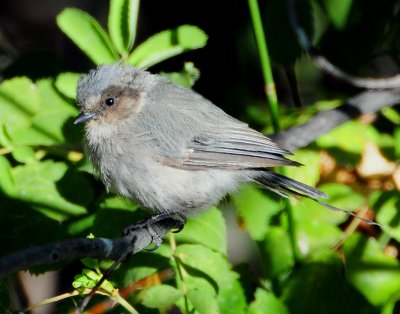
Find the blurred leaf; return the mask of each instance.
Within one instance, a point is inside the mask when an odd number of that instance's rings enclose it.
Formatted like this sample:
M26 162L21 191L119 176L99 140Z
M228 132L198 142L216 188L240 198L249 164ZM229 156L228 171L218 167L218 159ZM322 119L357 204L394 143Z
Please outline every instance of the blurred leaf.
M128 58L127 63L131 64L137 67L143 68L147 68L186 51L197 49L205 46L208 38L206 34L202 30L195 26L188 25L184 25L172 30L165 30L149 38L137 47Z
M255 294L255 300L250 303L249 308L247 313L250 314L289 314L289 313L285 305L271 292L266 291L262 289L258 288Z
M145 306L149 308L155 308L162 309L167 308L171 306L180 299L183 295L182 291L179 290L169 285L165 285L161 284L163 285L158 285L149 287L142 291L139 295L140 302Z
M398 111L391 107L385 107L381 109L381 111L382 115L386 117L391 123L398 125L400 124L400 115Z
M195 82L199 79L200 75L200 71L196 68L192 62L185 62L184 64L184 68L179 72L160 72L160 75L167 78L167 79L176 84L179 85L189 88L193 86Z
M313 150L305 149L299 149L294 156L290 156L290 159L294 160L300 163L305 166L295 167L289 167L285 168L286 173L285 174L291 178L311 186L314 186L318 183L320 175L320 156L319 152Z
M387 192L381 191L376 191L370 196L369 205L372 209L373 208L376 213L376 221L382 225L384 232L388 234L392 237L399 241L400 241L400 196L398 191L391 191Z
M325 192L328 196L327 203L336 207L354 211L358 209L366 203L364 197L355 191L350 187L346 185L338 183L329 183L320 186L320 189Z
M263 265L262 265L265 272L266 277L271 279L275 278L286 271L290 269L294 266L293 251L292 252L289 236L287 231L281 227L275 226L271 226L268 231L263 242L261 243L260 248L260 252L262 257Z
M136 36L136 32L137 20L140 0L110 0L110 8L108 20L108 25L110 36L116 48L120 54L124 54L129 52L133 45Z
M372 305L382 305L391 300L391 298L397 295L400 290L400 266L399 261L392 257L388 256L380 249L379 245L374 239L365 237L360 234L353 234L344 244L343 248L346 262L346 273L349 280L367 299Z
M74 8L65 8L57 17L57 23L60 28L95 64L114 63L118 58L110 39L106 33L95 19L85 12Z
M303 314L316 313L332 314L343 313L352 313L375 314L380 313L378 309L373 307L363 298L361 294L352 287L345 279L339 259L336 253L332 251L326 251L318 254L309 259L299 268L292 273L289 279L282 288L283 288L281 299L288 309L289 313ZM369 285L364 288L368 289Z
M104 200L100 203L99 207L105 209L118 209L127 210L132 212L137 210L140 206L134 203L130 199L122 197L123 196L110 195L108 194Z
M259 188L258 190L255 186L247 185L240 189L238 193L232 196L232 200L238 211L238 215L244 220L244 226L249 232L253 239L258 240L262 240L265 234L269 228L269 224L272 217L282 210L284 205L282 201L266 196Z
M18 166L12 169L12 173L17 191L17 198L30 204L49 217L57 220L61 220L68 217L86 213L86 206L91 200L93 191L91 187L82 176L75 174L68 176L68 166L63 163L48 160L40 163L38 162L22 166ZM60 193L68 193L65 195Z
M34 162L37 160L35 156L35 152L33 148L29 146L18 146L13 149L12 154L15 160L21 163L29 163Z
M365 143L371 141L377 143L379 140L380 135L373 126L357 121L350 121L336 128L322 136L317 139L317 143L319 147L327 149L333 148L337 148L350 153L357 154L361 154L363 150ZM351 140L349 140L349 134L351 134Z
M81 74L77 73L67 72L65 72L58 75L55 82L55 85L58 91L62 93L64 95L70 98L75 100L76 98L76 92L77 84Z
M320 0L320 1L325 9L327 14L328 15L330 20L337 29L342 30L346 27L347 20L353 3L353 0L339 0L341 1L333 0Z
M188 220L183 230L175 235L176 241L183 243L192 243L201 244L223 254L227 254L226 232L225 221L220 211L215 206L213 208L193 218Z

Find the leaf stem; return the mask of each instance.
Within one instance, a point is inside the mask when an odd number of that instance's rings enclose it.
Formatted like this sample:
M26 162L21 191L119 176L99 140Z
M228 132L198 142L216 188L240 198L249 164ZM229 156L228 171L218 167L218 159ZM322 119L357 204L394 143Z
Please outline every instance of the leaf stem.
M265 95L266 93L268 107L270 112L274 131L276 133L280 131L279 114L279 109L276 92L268 50L265 34L263 28L260 12L257 0L248 0L249 8L252 21L261 64L265 87ZM288 230L294 259L297 264L301 259L301 255L297 243L297 239L293 214L293 209L289 200L286 200L286 211L288 219ZM278 173L285 174L285 170L280 168Z
M279 114L277 98L274 80L273 78L271 65L268 50L264 32L259 8L257 0L248 0L250 12L254 30L256 42L257 43L264 81L265 84L264 89L267 99L268 106L271 114L274 132L280 131Z

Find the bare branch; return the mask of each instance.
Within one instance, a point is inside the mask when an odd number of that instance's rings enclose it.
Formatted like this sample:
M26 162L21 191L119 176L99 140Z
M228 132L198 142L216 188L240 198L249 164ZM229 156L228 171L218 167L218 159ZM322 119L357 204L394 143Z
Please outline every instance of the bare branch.
M273 140L286 149L293 151L299 148L304 147L314 141L320 136L326 133L336 127L354 118L366 113L377 112L383 107L390 106L400 103L400 89L386 90L376 91L372 90L363 92L349 99L337 108L330 110L320 112L309 121L302 125L290 128L282 132L269 136Z
M82 258L87 257L115 260L128 254L134 254L140 251L152 243L152 236L147 228L138 228L122 238L114 239L99 238L91 239L72 239L61 242L30 248L4 256L0 260L0 278L6 275L17 271L31 268L40 265L50 265ZM176 223L173 219L165 219L152 224L151 227L157 236L161 238L170 230L175 227Z

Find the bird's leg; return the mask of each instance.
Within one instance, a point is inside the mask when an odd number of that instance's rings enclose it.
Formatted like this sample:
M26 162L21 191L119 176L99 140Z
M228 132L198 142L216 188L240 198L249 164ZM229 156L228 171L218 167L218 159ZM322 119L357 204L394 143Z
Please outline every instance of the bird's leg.
M151 251L155 250L162 244L162 239L153 229L152 225L158 222L169 219L174 221L176 225L177 230L173 232L180 232L183 228L186 222L186 217L182 216L178 214L162 213L164 214L158 214L142 220L123 229L122 234L124 236L126 236L138 229L145 228L147 229L152 238L152 242L156 247L146 250Z

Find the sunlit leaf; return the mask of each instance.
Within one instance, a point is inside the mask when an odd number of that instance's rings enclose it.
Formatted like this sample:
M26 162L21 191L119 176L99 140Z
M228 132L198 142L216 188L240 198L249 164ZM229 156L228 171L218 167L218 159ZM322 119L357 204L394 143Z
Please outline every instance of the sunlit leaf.
M248 314L289 314L288 310L281 300L280 300L271 292L258 288L255 294L255 300L249 305Z
M147 68L186 51L192 50L204 47L207 41L207 35L202 30L197 27L189 25L184 25L172 30L166 30L154 35L138 46L128 58L127 63L131 64L137 67L143 68Z
M110 36L116 48L120 54L124 54L130 51L133 45L136 35L136 30L137 20L139 5L139 0L110 0L110 8L108 20L108 25Z
M77 73L65 72L58 75L55 82L55 85L58 91L59 91L66 96L72 99L76 99L76 90L78 81L81 74Z
M371 304L378 305L384 304L397 295L400 290L400 265L398 260L385 254L374 239L365 237L360 234L353 234L344 244L343 249L344 249L346 264L346 273L350 281L366 298Z
M117 60L118 58L110 39L106 33L95 19L87 13L78 9L72 8L66 8L57 17L57 23L60 28L95 64L111 63Z
M172 305L180 299L183 295L182 291L179 290L169 285L158 285L147 288L139 294L140 302L144 305L149 308L157 308L161 309L166 308Z

